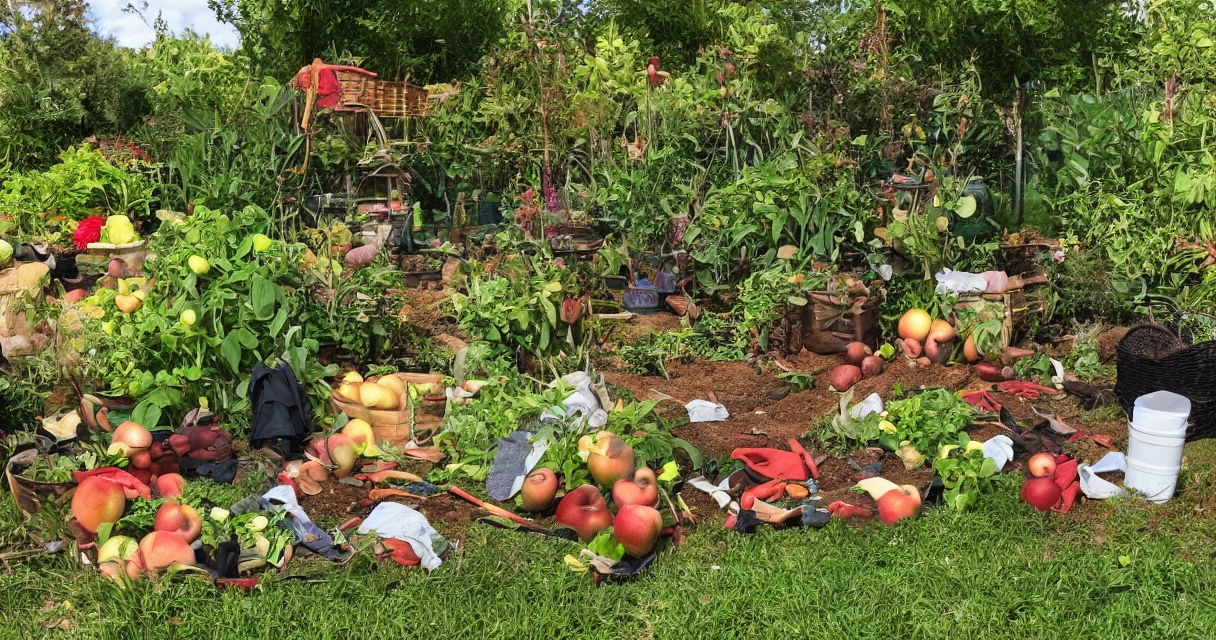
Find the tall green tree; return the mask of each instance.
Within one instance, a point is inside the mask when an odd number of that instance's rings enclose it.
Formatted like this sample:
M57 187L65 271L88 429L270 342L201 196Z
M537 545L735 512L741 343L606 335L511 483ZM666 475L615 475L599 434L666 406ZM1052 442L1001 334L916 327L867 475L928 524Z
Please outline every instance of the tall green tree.
M924 73L964 69L972 59L981 78L985 93L993 97L1012 94L1019 83L1036 82L1059 88L1093 87L1098 59L1127 55L1134 30L1134 13L1125 0L970 0L958 2L942 2L938 0L877 0L892 18L892 28L902 53L912 58L915 68Z
M386 79L409 78L417 83L441 82L470 76L491 46L503 35L508 4L491 0L208 0L220 20L235 25L241 36L243 48L260 72L285 80L317 56L331 61L338 57L354 58Z
M11 0L0 5L0 28L7 34L0 43L0 161L19 169L46 167L54 162L59 151L91 135L120 133L140 122L146 110L144 90L130 72L130 53L97 35L87 15L88 4L85 0Z

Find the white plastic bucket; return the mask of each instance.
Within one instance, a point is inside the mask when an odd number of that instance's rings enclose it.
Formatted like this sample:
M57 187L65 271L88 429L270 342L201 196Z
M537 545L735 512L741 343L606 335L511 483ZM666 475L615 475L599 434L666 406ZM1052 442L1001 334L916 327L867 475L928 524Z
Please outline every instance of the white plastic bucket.
M1129 439L1127 459L1128 469L1124 482L1127 487L1143 494L1151 501L1160 503L1168 500L1173 494L1180 468L1186 434L1184 422L1181 430L1165 431L1147 428L1134 422L1129 422Z
M1133 423L1149 430L1165 432L1185 431L1191 409L1191 402L1187 397L1167 391L1157 391L1137 398L1134 402L1133 411L1130 418Z
M1135 422L1128 422L1129 436L1127 458L1145 464L1166 468L1174 467L1180 465L1186 433L1185 430L1177 431L1164 431L1148 428Z
M1158 504L1168 501L1174 494L1180 470L1180 466L1165 467L1157 466L1136 461L1129 458L1127 462L1128 468L1124 481L1126 487L1142 495L1145 499Z

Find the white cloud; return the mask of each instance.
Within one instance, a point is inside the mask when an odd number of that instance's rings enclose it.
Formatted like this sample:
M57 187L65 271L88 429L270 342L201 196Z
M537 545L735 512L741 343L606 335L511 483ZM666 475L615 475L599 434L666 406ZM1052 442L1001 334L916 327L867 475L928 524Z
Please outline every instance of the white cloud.
M150 25L159 13L168 24L170 31L180 33L187 29L210 36L211 41L218 47L233 48L239 45L239 36L231 25L218 23L214 13L207 5L207 0L148 0L146 9L141 10L147 23L136 14L122 11L129 4L140 6L139 0L90 0L91 15L95 18L98 31L104 35L114 37L120 46L138 48L151 42L156 36Z

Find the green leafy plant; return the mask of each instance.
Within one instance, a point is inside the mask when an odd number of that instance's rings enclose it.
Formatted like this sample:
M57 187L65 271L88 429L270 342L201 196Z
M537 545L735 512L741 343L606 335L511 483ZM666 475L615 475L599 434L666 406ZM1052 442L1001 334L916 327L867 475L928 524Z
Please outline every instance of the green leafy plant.
M966 433L958 433L957 445L943 446L934 465L934 469L942 479L945 489L943 496L945 504L957 511L963 511L974 505L984 493L991 492L995 486L993 476L998 472L993 459L983 456L982 443L971 440Z
M500 343L513 349L518 348L534 356L551 356L564 349L576 351L582 346L569 342L565 323L560 320L560 308L566 296L577 296L572 272L549 262L520 258L488 268L478 263L468 263L464 266L468 274L463 293L454 293L449 302L463 331L491 343Z

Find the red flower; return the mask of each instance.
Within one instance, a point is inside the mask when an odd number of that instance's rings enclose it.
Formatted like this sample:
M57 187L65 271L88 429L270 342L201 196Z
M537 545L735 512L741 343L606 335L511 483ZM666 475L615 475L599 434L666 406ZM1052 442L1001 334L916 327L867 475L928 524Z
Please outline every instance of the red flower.
M86 250L89 243L94 243L100 241L101 230L105 223L105 220L99 216L92 216L80 222L76 230L73 234L73 240L76 247L77 251L82 252Z

